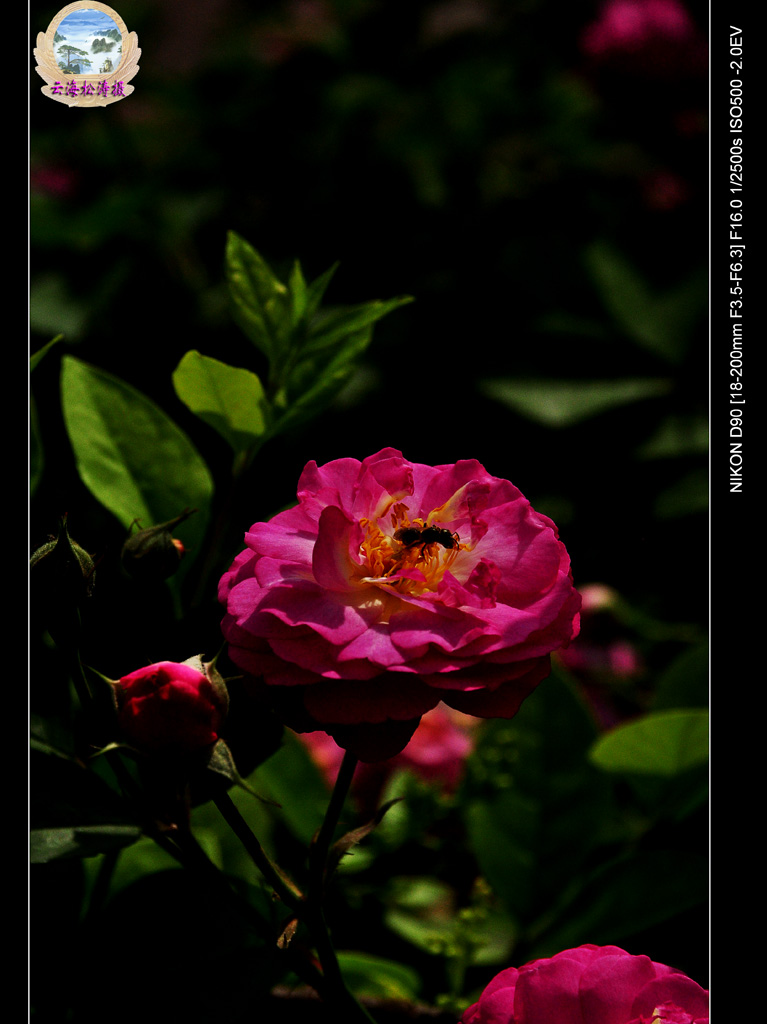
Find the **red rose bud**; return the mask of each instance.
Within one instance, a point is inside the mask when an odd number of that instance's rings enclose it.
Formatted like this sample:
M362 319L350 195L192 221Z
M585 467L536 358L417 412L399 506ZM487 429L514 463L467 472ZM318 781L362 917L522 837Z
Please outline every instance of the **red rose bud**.
M152 753L191 754L211 746L217 742L226 716L228 702L225 685L212 665L203 665L199 659L190 659L193 664L164 661L137 670L121 678L116 684L119 726L126 741L137 749Z
M140 531L127 539L122 550L122 564L126 572L135 579L147 582L163 580L175 573L186 550L182 542L172 536L171 530L186 519L196 510L184 510L184 512L168 522Z

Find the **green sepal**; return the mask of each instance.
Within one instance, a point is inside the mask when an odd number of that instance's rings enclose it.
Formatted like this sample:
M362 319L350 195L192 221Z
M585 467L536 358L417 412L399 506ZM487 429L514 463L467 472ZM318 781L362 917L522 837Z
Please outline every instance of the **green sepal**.
M121 553L121 563L125 571L135 579L146 582L154 582L166 579L177 571L186 549L179 542L175 542L171 531L198 510L187 508L177 516L165 522L130 535L124 544Z
M237 770L231 751L223 739L219 739L206 753L205 769L225 778L230 782L238 786L263 803L277 807L281 806L275 802L264 797L254 790L242 777Z
M186 660L182 663L202 673L208 679L221 703L226 716L229 709L229 692L224 679L216 668L216 663L218 655L208 662L204 662L201 655L194 655Z

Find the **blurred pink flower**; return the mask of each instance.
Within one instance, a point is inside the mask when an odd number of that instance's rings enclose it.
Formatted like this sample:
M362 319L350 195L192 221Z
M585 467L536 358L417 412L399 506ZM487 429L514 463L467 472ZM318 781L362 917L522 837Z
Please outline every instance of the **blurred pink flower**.
M659 40L686 40L693 37L695 30L688 12L677 0L608 0L602 8L599 18L584 31L581 41L586 54L599 56L618 51L637 51Z
M645 204L651 209L660 210L672 210L684 203L689 197L689 188L684 180L672 172L660 170L643 177L641 183Z
M454 792L462 777L466 759L473 749L473 733L478 723L476 719L439 703L436 708L425 714L407 746L399 753L384 763L381 771L376 771L377 766L360 764L356 773L354 788L357 792L374 797L389 776L399 768L406 768L424 780L438 784L446 792ZM333 785L345 752L325 731L302 733L301 738L324 775L329 786Z
M707 43L685 7L677 0L607 0L600 12L599 17L582 32L580 42L583 53L596 62L619 72L661 78L706 75L708 66Z
M52 164L43 164L30 169L30 185L32 191L52 196L56 198L65 199L74 194L77 183L77 176L73 171L65 167Z
M485 988L478 1001L466 1010L461 1020L462 1024L709 1024L708 993L685 974L642 955L632 955L618 947L587 944L557 953L554 957L535 960L519 968L511 967L498 974Z
M615 613L621 598L614 589L604 584L588 584L580 589L582 599L581 632L569 647L556 652L556 658L576 679L601 728L609 728L618 724L631 710L626 704L626 694L620 695L621 685L639 679L645 674L645 664L636 646L625 634L625 627Z

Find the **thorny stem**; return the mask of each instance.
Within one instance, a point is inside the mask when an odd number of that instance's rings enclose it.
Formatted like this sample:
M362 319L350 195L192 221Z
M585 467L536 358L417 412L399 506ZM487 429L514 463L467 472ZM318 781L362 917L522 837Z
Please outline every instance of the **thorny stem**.
M310 850L309 881L309 892L305 897L268 857L238 809L227 793L217 794L214 801L225 819L254 861L264 877L278 895L306 925L313 939L323 973L310 982L322 999L342 1013L345 1024L375 1024L374 1020L363 1006L359 1004L344 982L325 919L322 904L325 885L325 871L329 851L349 789L357 762L354 756L347 752L342 763L323 823Z

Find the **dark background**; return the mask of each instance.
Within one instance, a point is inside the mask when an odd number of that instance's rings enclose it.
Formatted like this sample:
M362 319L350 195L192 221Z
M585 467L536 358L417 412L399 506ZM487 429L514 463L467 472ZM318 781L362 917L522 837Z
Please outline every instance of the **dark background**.
M631 52L586 54L582 34L598 15L597 4L364 2L250 4L220 1L129 3L118 11L143 50L133 96L99 110L71 108L43 98L34 72L31 102L32 350L60 331L77 356L112 371L151 395L190 433L213 467L229 465L223 442L192 419L174 395L169 375L189 347L261 371L260 358L230 319L224 282L223 253L227 229L236 230L282 273L298 258L310 278L341 261L326 298L337 305L409 293L417 300L381 321L355 387L310 430L269 443L259 459L259 509L243 512L242 528L291 500L302 464L398 446L410 460L434 463L477 457L492 474L512 479L535 504L555 518L572 554L577 583L603 579L651 605L661 617L696 619L706 610L701 568L706 521L698 487L685 503L683 480L706 465L699 452L645 461L636 454L667 416L704 415L707 398L705 299L682 361L673 366L629 339L614 321L588 271L585 253L594 242L612 245L654 292L667 290L706 268L706 4L687 5L699 37L644 42ZM484 395L477 384L489 378L616 379L658 376L672 381L668 395L620 407L561 430L532 422ZM58 460L39 494L33 526L42 532L76 499L70 467ZM56 437L56 361L38 369L43 439ZM659 495L681 483L681 500L670 515L657 516ZM44 32L56 9L35 10L35 27Z
M706 453L699 434L707 415L707 4L687 1L692 28L678 37L653 35L631 47L589 52L583 34L599 17L598 3L338 0L250 4L236 0L127 1L115 8L143 50L132 96L102 109L68 108L41 95L42 78L31 71L31 351L61 332L66 338L35 370L33 387L47 463L31 508L31 545L41 545L66 511L74 536L96 553L119 549L125 532L80 484L63 428L58 399L59 350L68 351L125 379L155 400L189 433L224 491L232 460L226 444L187 411L173 392L170 374L189 348L262 373L265 365L230 316L224 273L225 234L232 229L257 248L281 276L298 257L309 279L340 261L326 301L341 305L408 294L416 300L381 320L354 381L319 420L265 444L232 519L233 553L249 525L291 502L303 464L399 448L408 460L434 464L476 457L492 475L511 479L539 510L554 517L571 556L575 583L606 582L654 621L705 628L708 616ZM488 396L487 380L610 381L646 378L668 381L664 395L612 407L558 429ZM680 314L688 326L674 359L638 343L594 277L593 248L618 253L655 297L693 281ZM138 638L124 636L135 609L112 607L91 638L94 662L128 672ZM705 984L705 914L696 912L688 926L689 971ZM186 636L177 653L162 648L148 611L139 621L141 655L149 660L188 656ZM648 647L649 669L664 667L680 646L660 641ZM646 457L647 444L670 423L678 428L665 455ZM216 614L196 629L195 642L213 651L219 644ZM45 5L31 12L34 39L60 8Z

